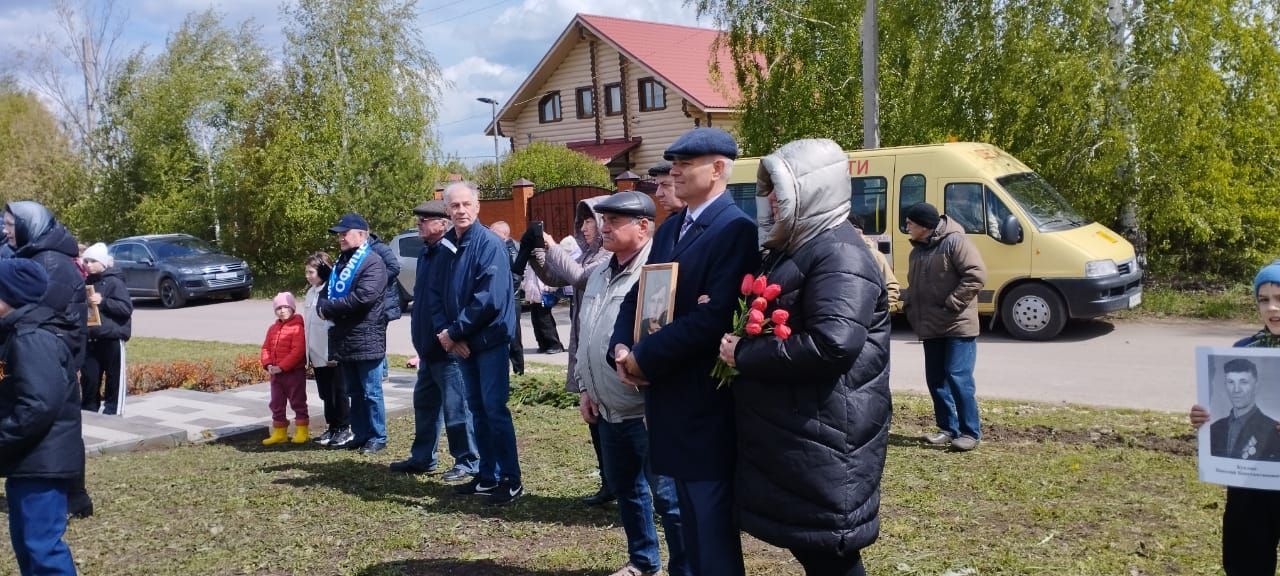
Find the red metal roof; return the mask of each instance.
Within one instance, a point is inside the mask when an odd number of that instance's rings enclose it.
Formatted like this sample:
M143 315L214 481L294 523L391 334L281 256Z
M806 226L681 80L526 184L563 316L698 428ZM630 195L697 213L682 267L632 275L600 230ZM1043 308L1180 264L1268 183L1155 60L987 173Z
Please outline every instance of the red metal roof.
M670 86L689 96L703 109L734 108L740 94L733 79L733 64L727 46L723 46L713 55L719 62L721 80L713 82L710 72L713 42L723 34L717 30L584 14L578 14L576 18L601 36L615 44L628 56L651 69Z
M641 137L636 137L629 141L622 139L610 139L598 144L593 140L580 141L567 143L565 147L594 158L601 164L607 164L620 155L640 145L642 141Z

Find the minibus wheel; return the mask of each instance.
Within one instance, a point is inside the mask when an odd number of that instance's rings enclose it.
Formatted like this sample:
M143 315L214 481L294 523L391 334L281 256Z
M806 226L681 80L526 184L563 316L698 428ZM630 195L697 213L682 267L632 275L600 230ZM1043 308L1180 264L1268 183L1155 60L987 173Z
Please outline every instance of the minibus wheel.
M1023 340L1045 341L1054 338L1061 332L1067 321L1067 311L1062 299L1055 290L1043 284L1033 282L1017 286L1002 298L1001 314L1002 322L1012 337Z

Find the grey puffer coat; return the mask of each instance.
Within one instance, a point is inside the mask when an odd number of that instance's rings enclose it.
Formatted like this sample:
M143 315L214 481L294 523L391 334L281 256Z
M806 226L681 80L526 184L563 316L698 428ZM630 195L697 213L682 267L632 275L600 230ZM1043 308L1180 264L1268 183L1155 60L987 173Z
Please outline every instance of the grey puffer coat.
M770 306L789 311L792 334L786 341L769 334L741 339L734 355L740 374L732 383L737 436L736 495L742 529L758 538L779 547L847 553L868 546L878 538L880 489L892 409L889 385L889 316L887 296L876 261L866 248L861 234L846 220L850 190L846 159L838 144L828 140L801 140L786 145L761 161L759 190L774 188L779 211L766 236L767 255L762 266L769 283L782 286L782 293Z
M557 245L550 246L545 249L535 249L530 263L535 273L541 281L551 287L573 286L572 300L575 310L581 313L583 292L594 269L600 265L607 265L613 253L603 248L603 241L600 231L602 223L600 216L594 212L594 205L609 196L600 195L579 201L575 214L574 237L583 253L575 260L570 253ZM572 318L568 351L568 375L565 390L574 394L583 391L581 379L577 374L577 351L579 345L580 323L578 318ZM588 243L582 232L583 222L590 219L595 221L597 231L592 241Z

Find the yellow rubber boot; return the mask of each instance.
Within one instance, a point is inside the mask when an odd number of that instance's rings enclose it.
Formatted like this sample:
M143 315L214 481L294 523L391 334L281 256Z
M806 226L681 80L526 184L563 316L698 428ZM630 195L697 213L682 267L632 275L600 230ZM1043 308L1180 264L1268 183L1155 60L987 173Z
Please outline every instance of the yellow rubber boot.
M273 426L270 436L262 441L263 446L269 446L279 444L288 441L287 426L282 427L273 425Z
M297 423L295 431L291 441L295 444L303 444L309 441L309 423Z

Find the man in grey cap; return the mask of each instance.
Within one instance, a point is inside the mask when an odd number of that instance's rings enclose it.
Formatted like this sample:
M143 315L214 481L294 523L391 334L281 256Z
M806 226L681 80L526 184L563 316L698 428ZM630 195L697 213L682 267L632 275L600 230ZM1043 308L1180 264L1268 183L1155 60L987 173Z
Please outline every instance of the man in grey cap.
M683 211L667 219L655 233L647 264L679 262L671 322L637 343L633 339L638 294L634 286L621 305L608 350L624 383L647 387L646 410L653 472L675 479L689 560L693 573L705 576L744 574L740 535L733 514L733 485L735 440L731 387L719 388L711 376L722 335L731 331L743 275L756 272L760 263L756 223L736 206L726 189L738 151L733 137L718 128L696 128L679 137L663 154L671 163L676 196L688 205Z
M446 270L458 248L444 237L450 226L446 205L442 200L429 200L414 207L418 232L425 245L418 256L414 288L414 304L410 317L412 342L420 359L413 397L415 424L415 435L408 459L390 464L391 471L413 474L432 473L438 469L436 456L442 417L451 456L455 459L453 466L443 474L442 479L448 482L466 480L478 472L478 459L473 422L466 403L466 388L458 356L444 351L435 335L446 327L444 307L440 297L441 288L447 277Z
M665 160L648 169L648 174L654 178L656 186L654 197L658 205L669 215L676 213L685 208L685 202L676 197L674 191L674 179L670 174L673 165Z
M620 297L629 293L639 280L642 268L649 256L655 216L655 206L647 195L635 191L622 191L614 194L595 204L594 209L600 216L604 249L613 253L606 265L596 266L589 274L583 294L583 304L578 312L579 334L576 363L580 394L580 412L585 422L598 426L604 471L617 498L620 518L627 538L629 561L613 576L632 576L658 573L662 568L656 531L653 520L655 507L661 516L670 554L668 573L678 576L691 573L687 561L675 485L671 477L654 475L649 467L649 438L645 423L645 394L640 387L625 384L607 361L607 344L613 332L621 303Z

